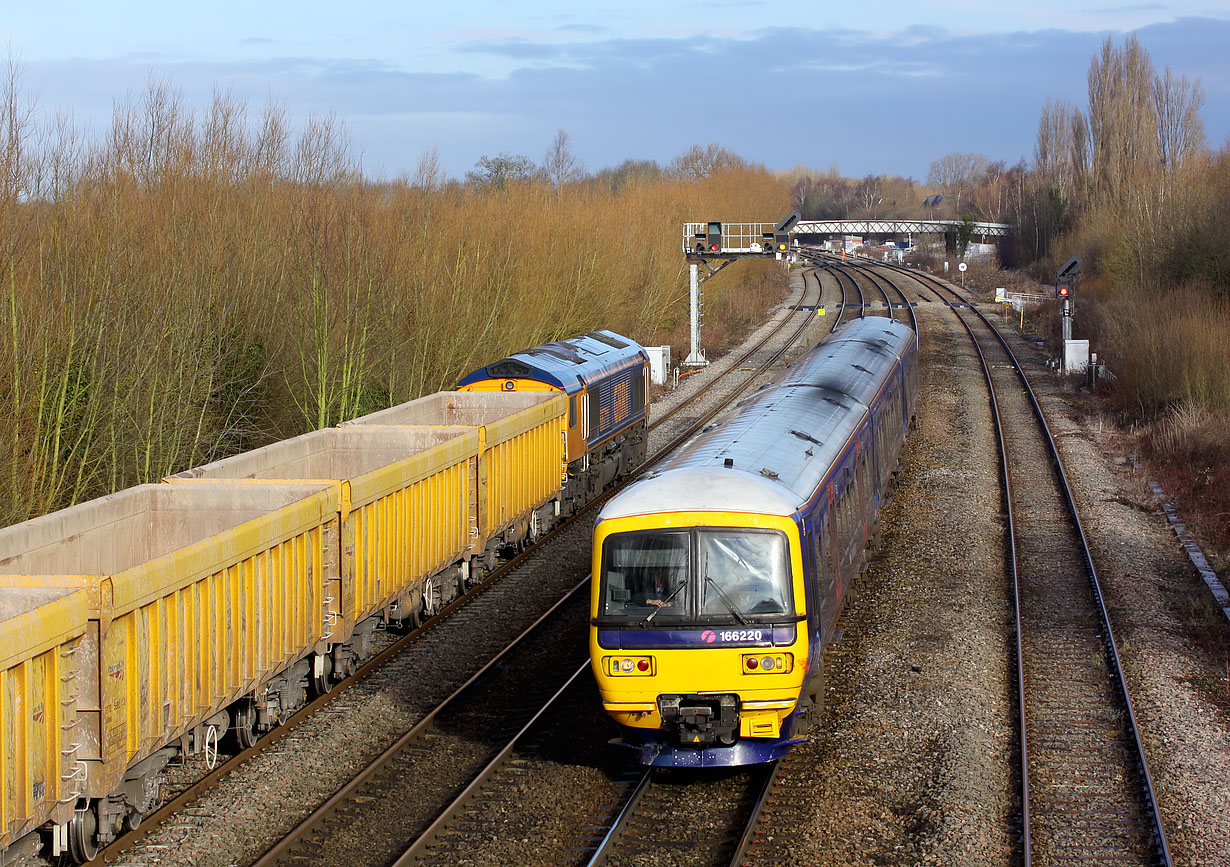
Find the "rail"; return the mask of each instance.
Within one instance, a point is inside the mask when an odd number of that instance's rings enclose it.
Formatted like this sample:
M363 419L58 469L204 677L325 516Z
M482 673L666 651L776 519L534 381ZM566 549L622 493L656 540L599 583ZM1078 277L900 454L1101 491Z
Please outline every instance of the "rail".
M1018 699L1021 721L1019 730L1022 771L1022 815L1025 864L1032 863L1036 841L1034 832L1043 813L1035 807L1039 794L1030 785L1038 779L1031 768L1029 726L1032 687L1038 693L1048 685L1044 680L1032 681L1025 672L1032 633L1025 630L1031 614L1022 603L1023 594L1036 607L1032 597L1022 593L1018 523L1012 507L1012 471L1007 440L1002 428L1001 395L994 386L992 369L1009 368L1019 385L1010 390L1023 396L1042 436L1057 490L1074 529L1107 659L1110 679L1122 705L1133 763L1139 772L1139 789L1138 806L1146 817L1152 852L1143 856L1149 863L1170 866L1171 860L1162 819L1114 634L1088 542L1057 446L1033 388L1003 335L969 298L928 275L895 267L956 301L951 306L977 347L992 400L1007 516L1010 521L1009 571L1013 581L1017 628L1016 632ZM1140 852L1130 840L1118 850L1111 849L1112 840L1093 841L1082 835L1069 815L1054 816L1055 808L1050 806L1047 845L1052 849L1066 847L1083 851L1103 846L1102 854L1119 862ZM1008 364L989 364L975 332L959 308L971 309L1002 352ZM1091 792L1083 792L1081 800L1086 822L1100 806L1116 822L1127 819L1114 803L1099 803ZM1088 718L1092 708L1061 708L1062 712L1076 710ZM1075 600L1067 594L1060 608L1072 608ZM1085 660L1085 665L1097 668L1094 660ZM1042 629L1056 629L1049 621ZM1030 490L1039 488L1035 478ZM1049 779L1051 790L1058 787Z

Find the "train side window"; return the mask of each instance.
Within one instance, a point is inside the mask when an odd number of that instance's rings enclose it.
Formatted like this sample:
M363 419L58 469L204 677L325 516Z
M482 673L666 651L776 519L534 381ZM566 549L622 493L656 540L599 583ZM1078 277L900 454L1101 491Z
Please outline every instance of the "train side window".
M633 375L632 380L632 410L635 414L643 409L645 400L645 380L643 375L638 373Z
M857 521L856 509L851 494L855 489L855 477L848 467L845 471L846 484L842 497L844 505L844 511L845 525L843 538L847 547L853 539Z
M847 546L853 534L852 507L850 496L851 487L853 483L853 477L848 467L843 470L843 484L838 499L838 521L839 543L842 548Z
M569 405L569 420L568 422L569 428L575 428L577 421L577 399L576 395L570 396Z
M828 535L824 527L824 521L817 523L813 534L814 548L814 560L816 572L815 579L821 600L828 594L828 588L831 577L831 565L828 560L826 547L824 543Z
M828 557L829 568L831 569L831 580L838 580L841 573L841 556L836 543L841 537L841 531L838 525L838 514L841 510L835 498L829 509L828 518L828 525L824 533L824 552Z

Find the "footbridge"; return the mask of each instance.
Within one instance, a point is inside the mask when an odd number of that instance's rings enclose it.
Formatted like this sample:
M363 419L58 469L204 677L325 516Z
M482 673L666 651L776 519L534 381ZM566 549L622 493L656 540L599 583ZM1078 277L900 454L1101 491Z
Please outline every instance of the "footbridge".
M802 220L793 215L777 223L761 222L691 222L683 224L682 250L691 257L720 258L787 252L799 235L878 235L891 236L940 235L954 234L968 226L972 238L982 240L1007 236L1013 228L1009 224L985 222L966 223L960 220L880 219Z
M792 229L792 234L860 234L867 235L944 234L957 231L968 224L974 237L990 238L1003 237L1009 234L1011 226L1002 223L974 222L967 224L963 221L956 220L877 219L873 220L799 220Z

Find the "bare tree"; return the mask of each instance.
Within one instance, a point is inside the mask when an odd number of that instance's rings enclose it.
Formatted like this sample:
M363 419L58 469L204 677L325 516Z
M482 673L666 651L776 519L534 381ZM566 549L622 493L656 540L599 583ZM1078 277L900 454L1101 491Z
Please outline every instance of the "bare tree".
M475 165L475 169L466 173L466 180L477 187L487 190L501 190L511 182L530 180L534 176L535 168L533 161L526 156L501 153L495 157L481 156Z
M931 163L928 175L928 185L937 188L942 192L953 197L956 212L960 215L961 197L984 178L988 164L988 159L978 154L953 152L943 156Z
M25 192L26 171L28 159L27 148L34 131L34 104L23 101L21 84L22 70L11 52L4 73L5 78L0 93L0 169L0 206L13 207Z
M440 162L438 147L434 145L424 151L418 161L415 172L411 181L411 185L429 192L437 190L443 186L446 176Z
M743 158L715 143L711 143L706 146L694 145L672 161L669 171L674 176L684 180L694 180L706 178L717 171L746 166L746 162Z
M973 191L974 210L981 219L991 222L1000 222L1008 206L1009 181L1005 180L1010 168L1002 161L988 162L980 184Z
M646 184L656 182L664 172L655 160L644 160L626 159L617 166L603 169L597 173L596 179L602 184L613 192L626 185L633 184Z
M1087 200L1089 192L1089 176L1092 159L1090 132L1087 118L1079 108L1072 106L1071 111L1070 134L1070 156L1069 160L1073 173L1073 193L1075 201L1083 203Z
M565 184L580 181L584 176L584 169L581 163L572 153L567 132L561 128L544 156L541 166L542 174L552 186L558 190Z
M1064 199L1071 200L1078 188L1078 179L1083 175L1084 155L1084 116L1077 107L1063 100L1048 100L1043 107L1039 122L1034 151L1034 169L1046 184L1057 190Z
M1157 126L1154 98L1154 72L1148 53L1134 35L1129 35L1120 50L1108 36L1091 64L1088 76L1089 107L1088 118L1094 189L1100 202L1122 202L1130 187L1158 167Z
M884 198L882 190L883 176L869 174L855 187L855 197L865 217L874 218L878 216L878 209Z
M1190 81L1186 75L1176 76L1168 66L1162 74L1154 79L1153 98L1156 115L1158 156L1161 168L1167 172L1180 167L1204 146L1205 140L1203 125L1198 112L1206 99L1200 80Z
M283 105L270 101L264 106L259 132L253 147L253 168L256 175L269 182L287 174L288 146L290 135L286 110Z

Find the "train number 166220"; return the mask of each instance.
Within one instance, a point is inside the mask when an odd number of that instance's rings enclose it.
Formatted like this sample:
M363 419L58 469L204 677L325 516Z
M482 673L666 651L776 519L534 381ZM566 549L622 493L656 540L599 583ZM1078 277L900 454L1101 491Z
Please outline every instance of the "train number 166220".
M763 630L735 630L721 631L719 634L720 639L725 642L734 642L761 641L763 638Z

